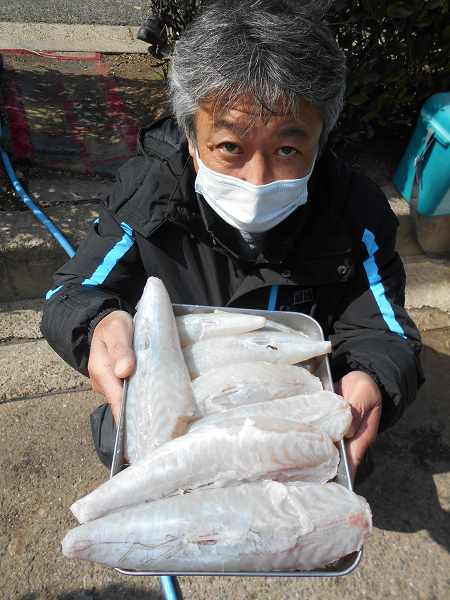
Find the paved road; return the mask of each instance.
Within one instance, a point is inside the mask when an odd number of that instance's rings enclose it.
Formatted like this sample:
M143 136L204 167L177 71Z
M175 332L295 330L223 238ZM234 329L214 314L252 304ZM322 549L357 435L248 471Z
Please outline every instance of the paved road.
M150 3L146 0L91 0L87 2L83 0L14 0L8 3L4 0L0 7L0 21L21 22L32 22L64 24L120 25L139 26L145 20L149 10L139 10L134 7L148 7ZM26 29L23 35L26 36Z

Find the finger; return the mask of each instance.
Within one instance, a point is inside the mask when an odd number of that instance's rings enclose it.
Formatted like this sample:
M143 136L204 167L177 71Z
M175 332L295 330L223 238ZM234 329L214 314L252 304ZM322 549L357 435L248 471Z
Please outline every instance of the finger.
M377 405L381 403L381 395L378 387L372 377L365 373L361 372L351 372L339 381L335 386L350 405L352 414L352 422L345 436L347 438L353 437L361 425L367 413Z
M350 475L353 482L358 467L368 447L375 441L378 430L379 423L381 412L381 406L377 406L370 410L362 420L359 428L351 439L346 439L345 444L346 452Z
M104 377L102 377L102 381L99 383L97 379L91 376L91 384L94 391L103 395L110 406L114 420L117 426L119 418L123 389L123 380L116 377L111 367L109 367L109 375L107 368L104 372Z
M135 365L135 358L131 347L132 325L132 319L130 315L117 311L102 319L95 329L92 339L88 367L89 374L94 391L102 394L110 405L115 422L118 423L123 387L123 379L131 374Z
M360 408L350 404L352 419L351 424L347 432L344 437L347 438L353 438L355 434L358 430L363 420L364 416L362 413Z
M117 425L117 421L120 410L120 405L122 396L123 380L117 377L114 372L107 349L103 342L93 339L88 367L89 374L93 390L104 396L106 400L111 406L113 416Z

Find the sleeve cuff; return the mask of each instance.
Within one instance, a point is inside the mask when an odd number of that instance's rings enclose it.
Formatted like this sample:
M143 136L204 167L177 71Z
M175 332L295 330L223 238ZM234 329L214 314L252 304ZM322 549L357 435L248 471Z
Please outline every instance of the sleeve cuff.
M121 309L117 307L111 307L102 311L93 318L90 322L88 330L87 340L89 347L90 347L95 328L101 320L109 314Z

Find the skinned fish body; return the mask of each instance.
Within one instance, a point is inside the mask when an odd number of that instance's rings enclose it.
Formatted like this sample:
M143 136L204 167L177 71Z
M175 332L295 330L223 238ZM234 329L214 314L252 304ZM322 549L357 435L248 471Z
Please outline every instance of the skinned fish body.
M192 432L204 426L232 419L247 417L254 419L261 416L272 418L282 415L287 420L325 431L335 443L340 441L346 434L351 424L352 416L350 405L340 396L330 391L323 390L312 394L307 394L284 398L277 398L267 402L240 406L227 410L213 413L209 416L191 422L188 426L188 432Z
M237 419L208 426L168 442L119 473L73 505L70 510L81 523L95 519L127 505L150 501L196 489L205 489L238 485L243 483L271 479L284 482L301 480L322 483L335 477L340 458L339 452L328 435L322 431L302 426L283 419L259 417L254 419Z
M87 523L69 531L62 542L62 551L65 557L82 559L118 568L164 572L240 572L308 570L323 567L360 548L372 529L370 509L364 499L338 484L281 483L270 481L189 493L135 506Z
M190 314L175 317L176 320L180 338L181 347L183 348L198 341L221 336L227 336L245 333L266 326L266 319L263 317L240 313L221 311L208 313Z
M133 347L136 357L136 369L129 379L125 415L125 432L124 449L126 458L131 463L168 441L185 433L188 420L193 412L195 404L189 374L183 357L177 328L170 299L162 281L152 276L147 282L134 320Z
M313 341L311 338L304 333L300 331L278 322L271 320L267 319L266 324L262 331L276 331L293 334L300 336L308 340Z
M318 377L312 375L304 368L292 365L274 364L263 362L251 362L247 363L228 365L214 369L195 379L192 383L196 405L191 421L207 416L215 412L227 410L239 406L269 401L278 398L317 392L322 390L322 384Z
M266 362L280 364L295 364L326 353L331 352L331 343L326 341L314 341L299 335L276 331L257 331L243 334L203 340L197 342L184 348L183 353L191 378L194 379L212 369L236 363L253 362Z

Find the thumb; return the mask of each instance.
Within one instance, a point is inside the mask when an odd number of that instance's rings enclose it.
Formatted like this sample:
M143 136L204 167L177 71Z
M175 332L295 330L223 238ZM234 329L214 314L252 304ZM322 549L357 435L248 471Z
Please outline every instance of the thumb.
M132 374L134 369L135 363L132 356L125 355L117 359L117 362L113 363L114 365L113 370L114 368L114 373L117 377L122 379L127 377ZM127 354L126 349L124 347L125 354Z
M102 329L100 333L102 340L106 347L110 362L116 377L123 379L131 375L135 367L136 362L134 353L132 349L132 317L127 313L120 311L115 311L103 319L100 323Z

